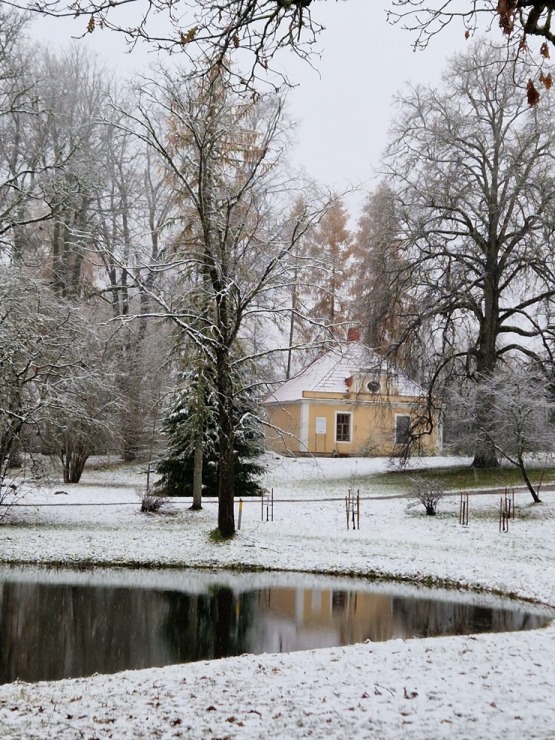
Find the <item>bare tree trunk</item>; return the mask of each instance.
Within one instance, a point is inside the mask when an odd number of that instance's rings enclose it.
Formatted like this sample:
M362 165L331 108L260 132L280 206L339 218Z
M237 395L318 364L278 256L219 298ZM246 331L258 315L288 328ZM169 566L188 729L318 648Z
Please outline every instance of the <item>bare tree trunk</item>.
M202 430L195 440L194 457L193 488L193 500L191 508L193 510L202 510L202 487L203 465L203 445Z
M60 457L63 467L63 477L64 483L78 483L81 478L86 462L91 454L81 440L74 443L68 435L64 447L60 453Z
M218 528L222 537L229 537L233 536L235 532L234 509L234 460L233 437L233 429L232 424L223 422L223 419L221 422L219 446L220 451L219 470L219 498L218 521Z
M493 378L498 358L497 347L497 340L499 329L499 300L497 263L498 259L496 244L489 242L486 264L486 274L484 278L484 304L483 313L477 345L477 374L480 381ZM473 466L477 468L499 468L499 462L492 435L487 433L491 430L493 419L492 408L494 402L490 393L485 388L477 397L476 416L478 424L478 431Z
M518 466L522 477L533 499L534 503L541 503L541 500L539 496L528 475L524 461L522 455L518 455Z
M19 468L23 465L22 447L20 438L18 434L13 436L13 440L9 454L7 464L8 469Z
M232 415L232 384L230 374L228 351L225 347L218 350L217 363L217 372L219 423L219 489L218 528L222 537L231 537L235 532L234 509L234 486L235 482L234 469L234 431Z
M298 270L297 266L295 266L293 278L293 283L291 297L291 310L290 315L289 338L287 358L286 379L291 378L292 358L292 347L294 338L295 322L295 313L297 309L297 290Z
M475 415L476 413L476 437L474 457L472 467L483 469L498 468L499 462L496 449L493 440L494 436L492 427L493 419L493 405L494 401L490 392L484 387L481 391L477 393ZM492 377L492 373L488 373L481 376L482 380Z

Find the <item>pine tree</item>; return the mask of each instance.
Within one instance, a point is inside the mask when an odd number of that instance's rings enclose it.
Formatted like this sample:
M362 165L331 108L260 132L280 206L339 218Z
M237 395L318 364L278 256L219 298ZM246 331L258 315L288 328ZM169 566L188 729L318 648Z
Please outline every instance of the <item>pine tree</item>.
M157 470L162 476L156 487L160 493L169 496L193 496L193 488L195 444L201 429L203 445L202 478L203 496L217 497L219 482L218 419L217 397L208 373L197 368L183 375L182 389L177 395L163 426L163 430L168 440L167 456L158 463ZM261 486L258 478L264 471L264 467L257 459L263 452L263 436L257 420L256 403L248 389L234 398L233 406L234 440L234 483L238 496L251 496L260 494Z

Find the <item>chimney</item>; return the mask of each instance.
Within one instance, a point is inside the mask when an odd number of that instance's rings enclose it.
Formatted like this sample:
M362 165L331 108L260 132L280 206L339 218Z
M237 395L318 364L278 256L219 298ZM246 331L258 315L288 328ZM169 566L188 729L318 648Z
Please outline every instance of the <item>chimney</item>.
M360 332L358 328L354 327L350 327L348 330L347 336L347 340L350 342L356 342L360 341Z

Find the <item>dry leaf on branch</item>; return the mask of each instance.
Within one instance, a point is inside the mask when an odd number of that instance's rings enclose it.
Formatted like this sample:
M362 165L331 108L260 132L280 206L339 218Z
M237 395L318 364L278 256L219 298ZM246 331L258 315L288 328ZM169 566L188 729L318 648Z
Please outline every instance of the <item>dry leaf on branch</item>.
M529 79L527 86L527 96L528 104L532 107L537 105L540 99L540 95L534 84L533 80Z

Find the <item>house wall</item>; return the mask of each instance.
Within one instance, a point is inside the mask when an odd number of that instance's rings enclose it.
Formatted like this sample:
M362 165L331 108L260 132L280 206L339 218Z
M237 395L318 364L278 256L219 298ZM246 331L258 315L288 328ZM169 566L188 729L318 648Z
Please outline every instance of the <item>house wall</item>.
M326 455L356 455L389 456L400 448L395 443L395 419L397 415L411 415L419 399L407 397L362 396L349 397L344 394L312 394L305 392L303 401L289 404L267 404L268 417L271 424L282 429L290 436L285 438L271 431L267 433L267 443L270 448L282 453ZM338 413L350 415L350 442L336 440L336 418ZM431 454L440 450L440 441L436 429L431 435L422 437L422 452ZM301 415L307 421L301 426Z
M301 424L301 402L295 402L293 403L275 404L271 406L267 406L267 419L270 426L265 427L266 444L268 448L283 454L298 454L301 450L300 430ZM305 445L302 445L305 452L310 450L304 449Z

